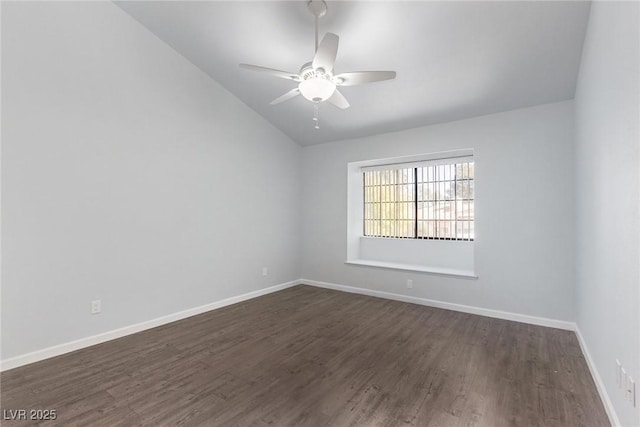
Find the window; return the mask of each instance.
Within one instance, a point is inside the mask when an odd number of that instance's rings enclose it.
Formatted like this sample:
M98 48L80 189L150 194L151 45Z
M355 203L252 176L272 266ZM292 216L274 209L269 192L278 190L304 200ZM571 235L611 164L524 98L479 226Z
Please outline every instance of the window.
M369 167L363 167L364 191L364 236L421 239L434 239L474 241L474 163L472 157L463 157L421 162Z
M412 154L399 157L362 159L347 163L347 193L346 264L448 275L456 277L475 278L474 177L474 148L461 148L438 152Z

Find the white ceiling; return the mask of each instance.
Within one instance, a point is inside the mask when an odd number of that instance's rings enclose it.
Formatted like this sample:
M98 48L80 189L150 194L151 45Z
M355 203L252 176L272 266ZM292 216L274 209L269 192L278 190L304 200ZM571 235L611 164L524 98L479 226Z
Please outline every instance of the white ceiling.
M307 10L306 1L260 2L182 1L116 2L124 10L295 141L304 145L364 136L460 119L573 98L590 3L573 1L504 2L448 2L348 1L328 2L328 15L320 21L320 36L327 32L337 33L341 39L334 71L396 70L397 79L340 89L352 105L348 110L340 110L328 104L320 104L320 130L313 128L313 104L301 97L273 106L268 103L296 86L294 82L239 68L238 63L249 63L297 73L303 63L310 61L314 52L313 18Z

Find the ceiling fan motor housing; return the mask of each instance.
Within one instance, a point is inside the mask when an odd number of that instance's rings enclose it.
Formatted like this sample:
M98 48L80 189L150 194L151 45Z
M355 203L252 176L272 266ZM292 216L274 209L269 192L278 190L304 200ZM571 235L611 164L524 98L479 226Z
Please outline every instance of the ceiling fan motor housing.
M302 79L303 80L307 80L307 79L315 77L316 73L316 69L315 71L312 66L312 62L307 62L301 67L299 75Z
M313 102L317 103L326 101L332 96L336 89L336 85L333 81L331 73L327 73L323 68L314 69L310 61L302 66L300 73L302 80L299 84L300 93L307 99Z

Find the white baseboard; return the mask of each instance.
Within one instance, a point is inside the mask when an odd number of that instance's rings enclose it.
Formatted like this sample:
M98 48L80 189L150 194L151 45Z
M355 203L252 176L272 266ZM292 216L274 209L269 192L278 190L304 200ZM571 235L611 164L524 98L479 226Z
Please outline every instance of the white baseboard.
M490 317L548 327L574 331L575 329L575 323L571 322L527 315L483 308L440 301L374 290L318 281L306 279L301 279L298 283L324 288L365 295L428 306Z
M213 310L288 288L300 284L299 279L289 282L247 293L164 316L114 330L87 337L24 354L0 361L0 372L8 370L84 348L129 335Z
M601 377L591 356L590 353L578 326L576 324L575 332L580 346L599 394L604 406L612 426L617 427L621 425L603 382Z

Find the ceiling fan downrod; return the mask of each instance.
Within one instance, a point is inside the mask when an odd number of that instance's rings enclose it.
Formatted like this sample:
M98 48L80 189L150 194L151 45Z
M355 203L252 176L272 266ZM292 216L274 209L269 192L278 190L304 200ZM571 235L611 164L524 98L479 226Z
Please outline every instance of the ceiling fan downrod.
M308 4L308 8L310 12L314 15L314 22L315 32L314 57L317 52L319 44L319 25L318 23L319 19L325 16L327 11L327 6L325 0L309 0ZM319 130L319 102L314 100L314 115L313 119L314 123L314 129Z
M326 15L327 9L327 5L325 0L309 0L308 4L308 8L311 13L315 18L315 45L314 56L317 51L319 44L319 39L318 20Z

